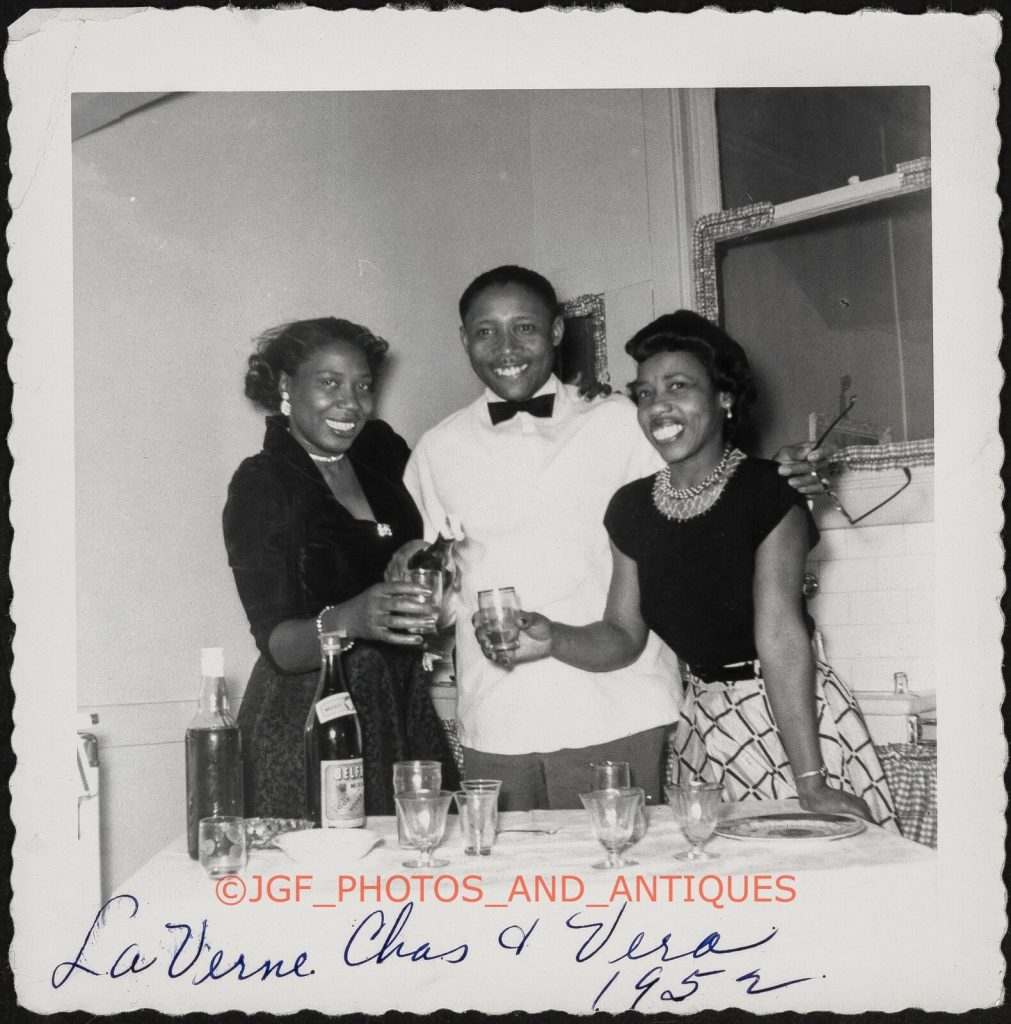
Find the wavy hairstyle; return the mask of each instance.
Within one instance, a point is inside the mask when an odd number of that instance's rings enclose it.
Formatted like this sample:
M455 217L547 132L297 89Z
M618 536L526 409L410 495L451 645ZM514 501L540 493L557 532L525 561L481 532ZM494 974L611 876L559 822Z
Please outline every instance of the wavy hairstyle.
M294 374L300 365L309 359L317 349L339 342L348 343L362 350L371 372L377 376L388 348L388 343L365 327L345 319L332 317L289 322L265 331L254 340L256 350L249 358L244 384L245 395L257 406L269 412L277 412L280 404L279 381L281 373Z
M691 310L679 310L673 313L662 315L638 331L625 345L625 351L639 364L659 352L687 352L699 359L715 389L732 396L733 418L724 421L724 438L739 447L750 447L754 440L753 411L757 396L753 373L743 348L719 326Z

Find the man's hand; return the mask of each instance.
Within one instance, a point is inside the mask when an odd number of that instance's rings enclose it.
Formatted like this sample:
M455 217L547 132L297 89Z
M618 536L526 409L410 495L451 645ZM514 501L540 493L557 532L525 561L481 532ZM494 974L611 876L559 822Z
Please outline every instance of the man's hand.
M775 459L779 464L779 474L788 478L790 485L799 492L806 495L822 494L830 485L826 475L829 459L835 450L829 446L813 449L811 442L785 446L776 453Z
M589 402L599 397L606 397L611 394L612 388L610 384L601 382L593 378L588 383L584 384L583 376L581 373L576 382L579 396L584 400Z
M552 622L540 613L530 613L519 611L518 616L518 624L520 629L518 647L507 650L495 650L490 644L487 630L482 621L480 613L475 613L472 619L476 637L486 658L506 669L511 669L514 665L541 659L551 655L552 643Z

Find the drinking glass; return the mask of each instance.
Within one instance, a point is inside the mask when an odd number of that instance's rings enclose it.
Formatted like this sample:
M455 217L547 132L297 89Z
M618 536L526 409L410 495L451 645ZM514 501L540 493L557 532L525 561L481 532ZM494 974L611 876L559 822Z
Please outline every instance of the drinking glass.
M417 584L429 591L430 597L423 599L419 598L419 602L431 606L433 613L437 618L441 608L443 596L443 574L441 570L419 568L406 570L405 581ZM424 632L429 633L435 633L437 628L433 627L411 627L408 631L414 633Z
M483 590L478 593L478 610L479 622L486 632L490 646L497 651L505 651L517 648L519 644L518 612L519 608L514 587Z
M665 790L676 820L691 845L690 849L673 855L678 859L693 861L715 859L720 855L704 852L702 847L713 833L718 822L722 793L722 784L699 781L692 781L685 784L666 786Z
M450 861L433 859L432 850L439 845L444 835L449 805L453 798L453 792L432 789L400 794L395 797L398 810L398 818L402 817L406 836L410 844L420 852L416 860L402 862L405 867L427 869L446 866Z
M591 791L614 789L626 789L631 787L631 780L630 769L628 762L603 761L590 763L591 775ZM637 812L629 847L635 845L644 837L647 827L645 804Z
M607 859L592 864L593 868L618 868L634 865L634 861L622 859L620 852L629 842L634 826L636 811L644 802L644 791L638 788L618 788L580 794L580 799L588 813L596 836L607 852Z
M494 844L496 835L496 815L498 795L497 791L489 789L460 790L454 794L459 813L460 827L464 842L464 853L470 855L489 855Z
M478 778L461 781L461 789L466 792L477 792L486 791L494 794L494 800L492 804L492 818L495 831L498 831L499 813L498 803L502 780Z
M393 763L393 785L394 795L425 790L433 790L437 791L441 789L441 763L433 760L407 760ZM402 816L397 813L398 839L400 847L410 849L413 845L406 837Z
M245 823L243 818L235 816L218 816L200 819L198 827L199 853L199 862L210 877L215 878L240 872L246 865L247 851Z

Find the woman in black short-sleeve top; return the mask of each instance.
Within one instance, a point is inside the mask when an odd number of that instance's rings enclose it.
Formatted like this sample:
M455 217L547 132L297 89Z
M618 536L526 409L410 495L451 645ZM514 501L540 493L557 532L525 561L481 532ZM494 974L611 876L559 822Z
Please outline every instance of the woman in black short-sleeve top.
M857 814L895 829L894 811L884 774L852 695L827 666L815 663L802 607L802 583L807 553L819 537L805 500L779 475L776 463L744 455L734 444L745 428L755 389L742 348L719 328L691 311L681 311L660 317L633 337L626 347L639 366L633 392L642 429L668 465L655 476L627 484L613 497L605 516L615 564L603 621L576 628L525 613L520 649L508 655L487 653L506 665L549 655L589 670L610 671L638 658L651 628L677 653L685 668L686 698L673 734L675 781L699 776L723 783L728 800L798 798L805 810Z

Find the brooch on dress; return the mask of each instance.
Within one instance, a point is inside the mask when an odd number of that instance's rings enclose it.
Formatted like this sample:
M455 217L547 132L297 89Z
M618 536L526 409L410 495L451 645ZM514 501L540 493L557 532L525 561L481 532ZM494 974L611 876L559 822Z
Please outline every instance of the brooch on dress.
M386 523L378 522L377 521L376 526L378 536L383 537L390 537L393 535L393 531L390 525Z

